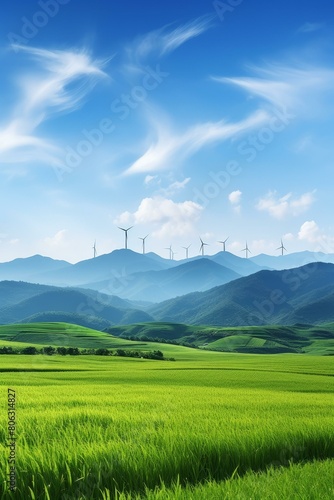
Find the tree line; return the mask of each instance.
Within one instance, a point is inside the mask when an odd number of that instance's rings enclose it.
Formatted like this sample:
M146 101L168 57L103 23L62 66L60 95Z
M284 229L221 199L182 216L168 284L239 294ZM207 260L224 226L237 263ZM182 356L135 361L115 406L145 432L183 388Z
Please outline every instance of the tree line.
M61 347L45 346L39 349L34 346L27 346L23 348L14 348L10 346L0 347L0 354L12 354L35 355L41 354L50 356L55 355L68 356L90 355L105 356L112 356L127 357L149 359L174 361L174 358L165 358L163 353L159 350L149 351L141 351L122 349L116 349L115 351L105 348L97 348L99 349L90 348L80 349L76 347Z

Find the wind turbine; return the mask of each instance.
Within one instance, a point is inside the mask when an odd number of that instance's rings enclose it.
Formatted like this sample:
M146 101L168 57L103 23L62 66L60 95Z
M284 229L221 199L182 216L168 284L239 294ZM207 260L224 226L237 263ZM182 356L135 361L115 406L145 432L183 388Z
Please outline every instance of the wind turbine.
M226 249L226 242L229 238L228 236L226 239L222 241L219 241L217 242L223 244L223 250L225 253Z
M125 232L125 249L129 248L127 247L128 235L128 231L134 227L132 226L126 229L121 227L117 227L121 230Z
M171 252L171 260L174 260L174 255L178 252L174 252L172 249Z
M253 253L249 250L248 245L246 240L246 247L241 251L245 251L246 253L246 258L248 258L248 253Z
M186 250L186 259L188 259L188 252L191 245L191 244L187 247L181 247Z
M144 238L140 237L138 238L142 240L143 255L144 253L145 255L145 241L148 236L147 234Z
M172 260L173 251L172 250L172 245L169 245L171 246L164 249L169 250L169 259Z
M281 254L282 256L284 255L284 251L287 251L285 247L284 246L282 239L281 240L281 246L276 249L277 250L281 250Z
M199 250L202 254L203 257L204 255L204 246L208 246L208 244L203 242L204 241L200 238L199 238L201 242L200 250Z
M93 249L94 254L94 258L95 258L97 254L96 245L96 239L94 242L94 246L92 247Z

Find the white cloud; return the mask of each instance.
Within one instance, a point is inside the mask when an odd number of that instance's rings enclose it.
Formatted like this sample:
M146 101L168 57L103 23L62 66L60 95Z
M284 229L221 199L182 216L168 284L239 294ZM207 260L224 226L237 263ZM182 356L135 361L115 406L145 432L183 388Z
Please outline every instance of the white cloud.
M150 172L170 168L186 158L193 155L206 145L227 140L262 125L268 120L269 116L265 111L258 111L247 118L241 121L234 123L228 123L224 121L203 123L189 128L186 131L179 133L172 131L170 126L159 116L150 116L156 139L148 148L145 153L136 160L125 172L126 175L130 174Z
M302 224L298 233L298 239L301 240L307 241L313 243L319 241L319 238L320 240L322 236L320 230L320 229L317 224L314 220L310 220L312 221L307 221Z
M200 35L206 31L211 27L214 16L206 15L195 19L177 27L173 28L169 25L157 30L148 33L136 39L127 49L127 54L130 61L126 68L137 71L146 59L154 54L160 57L173 51L188 41Z
M308 220L303 223L300 228L298 234L298 239L302 241L306 241L315 245L315 250L320 252L329 253L334 253L334 237L326 234L318 225L314 220Z
M167 198L161 196L157 196L152 198L144 198L141 202L138 208L134 213L124 212L116 219L115 223L127 222L133 224L151 224L154 228L152 235L158 237L189 234L193 231L193 224L200 216L203 207L192 201L186 201L177 203Z
M182 181L175 181L165 188L162 188L160 191L161 195L166 196L171 196L176 193L185 188L188 183L190 182L191 178L189 177L187 178L186 178Z
M228 195L228 198L233 207L233 208L236 213L240 213L241 209L241 203L242 192L239 190L235 190Z
M53 247L57 247L62 246L65 242L67 234L67 230L63 229L59 231L54 235L55 236L45 238L44 241L44 243L48 246Z
M36 63L33 72L21 74L18 83L22 94L17 99L18 103L11 116L7 118L7 123L0 128L0 157L2 163L25 162L43 162L55 165L61 165L60 157L62 153L59 147L51 139L37 135L37 130L40 125L56 113L73 111L80 106L84 98L99 78L106 76L102 69L105 62L92 59L85 51L54 51L25 46L14 46L17 51Z
M228 195L228 198L231 204L239 204L241 200L242 193L240 190L236 190L232 192Z
M283 236L283 240L292 241L296 238L295 237L293 233L289 232L290 233L285 233Z
M308 210L315 200L314 191L312 192L305 193L298 198L294 199L292 193L288 193L282 197L278 197L276 192L270 192L264 197L259 200L256 206L257 210L267 212L276 219L281 219L287 216L297 216Z
M156 180L158 176L147 175L144 180L144 184L147 185L151 184L152 182Z
M314 108L309 104L317 97L321 97L324 90L329 90L333 88L334 78L334 70L323 67L309 67L285 66L277 64L274 64L263 67L254 67L252 69L256 76L244 77L212 77L213 80L225 84L231 84L244 90L252 96L257 96L275 106L292 108L300 112L302 109L314 112Z

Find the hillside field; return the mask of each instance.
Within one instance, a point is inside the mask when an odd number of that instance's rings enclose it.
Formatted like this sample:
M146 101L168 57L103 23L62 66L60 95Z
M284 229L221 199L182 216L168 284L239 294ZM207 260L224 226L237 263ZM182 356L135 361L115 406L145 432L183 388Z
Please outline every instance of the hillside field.
M150 323L137 323L129 325L108 328L107 331L114 336L129 338L136 340L158 339L183 343L206 349L229 352L252 353L256 354L301 353L321 355L334 355L334 323L319 326L298 324L291 326L278 325L227 327L200 326L163 322L152 322Z
M5 445L7 421L5 410L0 413L0 483L2 487L1 499L120 499L238 499L282 498L282 491L285 499L331 499L334 492L333 356L308 356L296 354L258 355L213 352L165 344L139 343L143 349L158 348L177 361L171 362L126 358L90 356L0 355L1 408L6 408L7 388L15 389L17 400L17 491L12 497L4 487L7 452ZM40 332L31 330L17 334L17 328L8 332L7 341L1 331L2 342L8 346L11 342L42 345L42 334L47 345L63 345L65 333L74 343L81 339L82 346L91 347L98 342L133 343L98 332L68 325L44 324Z

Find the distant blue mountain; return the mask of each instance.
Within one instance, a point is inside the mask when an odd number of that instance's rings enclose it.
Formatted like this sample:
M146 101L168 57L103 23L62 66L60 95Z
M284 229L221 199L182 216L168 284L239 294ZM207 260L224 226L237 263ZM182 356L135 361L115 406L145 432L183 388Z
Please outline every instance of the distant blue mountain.
M250 259L239 257L227 251L222 251L212 256L208 257L213 261L231 269L237 273L242 276L247 276L254 273L259 271L265 267L267 268L271 266L264 265L254 262Z
M6 290L11 299L5 304L0 305L0 323L5 324L21 322L25 320L30 321L33 315L35 321L39 316L41 321L45 321L45 317L62 317L64 314L74 322L77 315L78 324L88 323L92 321L103 324L122 324L133 322L149 321L153 318L148 314L132 306L129 302L117 297L113 297L90 290L52 287L21 282L0 282L0 299Z
M302 266L312 262L334 263L334 254L326 254L322 252L316 252L305 251L282 255L276 256L272 256L264 254L261 254L251 258L248 260L262 267L266 267L278 270L288 269Z
M334 264L317 262L288 270L271 271L263 270L249 276L240 278L224 285L216 287L202 293L196 292L162 302L151 307L147 310L156 320L190 324L220 326L241 326L273 324L316 323L334 322Z
M49 272L58 272L60 269L67 270L73 265L68 262L61 260L57 260L39 255L35 255L27 258L19 258L9 262L4 263L0 263L0 281L5 280L23 280L27 281L34 280L37 274Z
M207 290L215 286L224 284L240 277L240 275L228 268L221 265L207 258L198 258L200 259L191 260L166 270L156 271L137 272L130 275L124 281L123 286L117 286L121 284L115 280L116 288L112 288L113 283L110 281L105 281L87 284L87 287L103 291L108 287L110 293L114 293L132 300L144 300L153 302L157 302L195 291L202 291Z
M109 284L106 288L106 294L109 288L115 291L122 288L124 282L130 274L140 271L148 271L165 269L169 266L164 259L157 259L125 249L123 250L115 250L109 254L101 255L92 259L84 260L73 265L69 268L60 269L56 272L47 272L42 275L35 277L45 283L64 286L79 286L91 282L106 280Z

